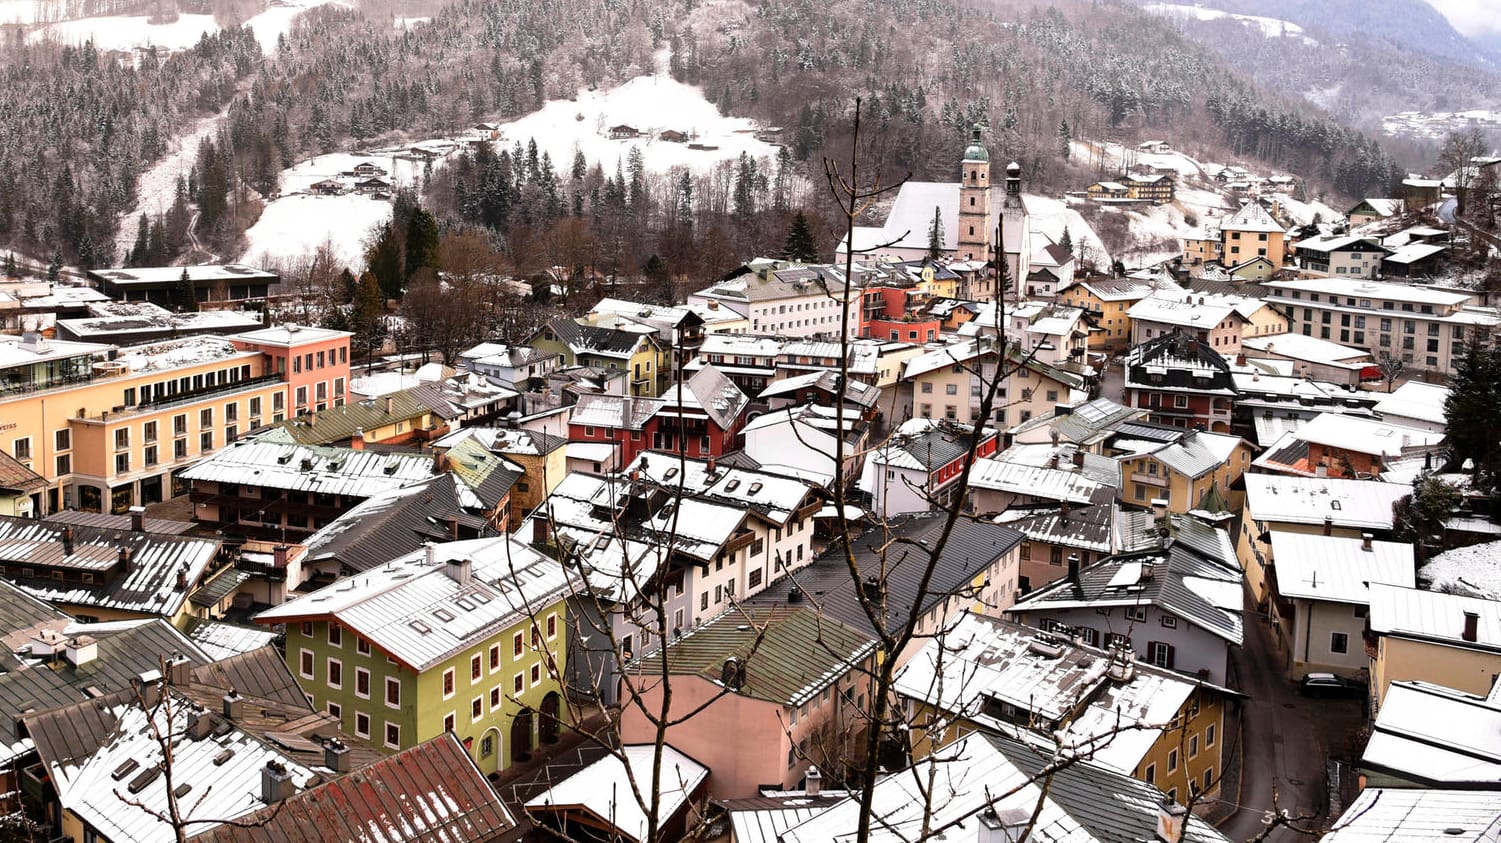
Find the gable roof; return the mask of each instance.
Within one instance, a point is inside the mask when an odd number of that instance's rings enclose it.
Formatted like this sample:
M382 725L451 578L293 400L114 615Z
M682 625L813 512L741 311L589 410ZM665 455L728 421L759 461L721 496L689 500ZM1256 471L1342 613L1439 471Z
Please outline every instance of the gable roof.
M1370 585L1370 608L1367 624L1373 633L1423 640L1468 649L1501 651L1501 602L1472 597L1378 583ZM1476 642L1463 641L1466 612L1478 615Z
M530 812L579 810L588 816L587 824L606 828L606 839L621 839L630 843L647 843L648 819L632 789L632 782L650 781L655 771L660 773L660 786L656 798L659 821L666 822L683 809L709 774L709 769L670 745L663 745L660 767L656 766L656 747L648 744L623 746L618 753L608 753L527 801L525 807Z
M1379 770L1418 784L1449 787L1471 785L1494 789L1501 788L1501 707L1481 696L1423 682L1394 681L1388 686L1361 761L1363 767Z
M9 490L17 492L28 492L35 489L45 488L48 484L45 478L38 474L6 452L0 450L0 490Z
M1006 611L1011 616L1054 609L1064 609L1150 605L1173 614L1236 646L1243 642L1242 596L1243 576L1240 571L1202 558L1188 547L1174 544L1165 551L1125 554L1106 558L1079 569L1077 580L1061 579L1032 593Z
M356 499L367 498L381 491L396 488L434 475L433 458L419 454L393 453L328 446L297 445L247 439L241 440L194 464L178 475L184 479L339 495Z
M336 560L343 566L356 572L368 570L400 556L417 551L428 541L448 541L452 536L445 518L457 517L468 526L474 527L472 517L465 517L455 485L450 478L440 475L402 487L383 491L368 498L321 529L304 541L306 552L304 564Z
M799 706L845 675L874 649L875 638L833 618L820 616L818 611L804 604L780 606L762 605L728 610L699 627L687 631L663 649L637 659L625 668L648 677L659 673L665 657L669 673L693 675L718 685L726 661L733 657L745 668L745 683L732 691L740 695L788 706Z
M448 732L348 774L296 794L275 807L268 807L242 818L243 825L223 824L190 838L197 843L254 843L268 839L291 843L463 843L501 840L517 832L516 822L487 778L481 773L454 733Z
M1415 582L1413 545L1405 542L1371 541L1369 550L1363 550L1363 540L1358 538L1272 530L1271 544L1278 593L1285 597L1365 605L1369 604L1369 586L1374 582L1412 588Z
M1321 525L1328 517L1334 526L1380 530L1390 530L1393 524L1392 505L1413 491L1410 485L1367 480L1282 476L1247 472L1243 477L1246 488L1246 507L1257 522Z
M749 398L723 373L712 364L706 364L689 378L686 383L677 383L667 389L659 399L663 402L657 412L669 418L674 417L679 406L684 410L701 410L722 430L732 429L749 404Z
M1225 231L1264 232L1283 233L1285 230L1259 202L1253 200L1244 204L1238 211L1220 222L1220 230Z

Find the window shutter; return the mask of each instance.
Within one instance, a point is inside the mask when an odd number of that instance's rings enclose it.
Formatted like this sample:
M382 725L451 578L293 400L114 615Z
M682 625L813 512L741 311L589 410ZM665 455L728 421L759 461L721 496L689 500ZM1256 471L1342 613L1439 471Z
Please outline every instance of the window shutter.
M1174 668L1175 654L1175 648L1171 645L1162 644L1161 646L1165 649L1165 667L1172 669Z

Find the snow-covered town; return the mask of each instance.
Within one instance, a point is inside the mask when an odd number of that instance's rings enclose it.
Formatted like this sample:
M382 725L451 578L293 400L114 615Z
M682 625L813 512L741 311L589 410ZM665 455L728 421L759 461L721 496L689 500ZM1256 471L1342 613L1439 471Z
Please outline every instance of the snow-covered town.
M1214 37L1245 43L1248 61L1367 48L1384 30L1278 4L1048 2L979 13L960 4L836 3L813 15L770 0L648 1L638 8L581 0L565 14L597 25L552 33L563 6L356 0L137 5L116 0L0 0L0 70L16 89L14 114L0 108L0 320L0 714L0 841L142 843L525 841L596 843L1223 843L1497 841L1501 822L1501 138L1477 84L1445 89L1460 112L1416 100L1374 123L1239 74ZM1413 29L1412 66L1489 73L1487 40L1441 1L1392 0ZM70 142L29 149L25 137L72 122ZM956 45L934 35L936 13L975 41ZM1327 68L1320 91L1360 84Z

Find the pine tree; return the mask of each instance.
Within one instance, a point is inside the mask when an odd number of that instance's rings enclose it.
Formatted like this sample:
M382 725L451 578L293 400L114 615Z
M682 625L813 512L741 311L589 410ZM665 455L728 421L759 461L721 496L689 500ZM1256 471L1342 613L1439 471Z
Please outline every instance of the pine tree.
M794 216L788 232L783 251L787 260L812 263L818 260L818 251L807 218L800 209Z
M19 277L19 272L16 260L13 252L8 252L4 264L4 273L6 277L11 278Z
M386 222L377 227L366 251L367 272L375 277L383 297L389 299L400 298L404 279L402 271L402 254L391 222Z
M1501 363L1501 356L1479 330L1471 333L1450 382L1444 408L1448 441L1455 459L1460 462L1473 459L1476 471L1488 470L1496 450L1496 439L1493 426L1495 419L1501 416L1501 384L1497 380Z
M51 283L56 283L60 278L60 274L63 263L61 252L55 251L52 259L47 268L47 280Z
M1069 228L1065 227L1058 244L1071 258L1074 253L1074 246L1072 237Z
M372 273L367 272L360 277L357 284L348 322L353 335L352 342L357 350L368 355L380 346L384 333L385 300L382 298L380 284Z
M1071 156L1072 129L1066 120L1060 120L1058 131L1060 143L1060 150L1061 156L1064 160L1068 160Z
M174 303L178 312L186 313L199 311L194 283L189 276L188 269L184 267L180 275L177 287L174 293Z
M436 220L432 213L418 206L411 214L407 225L405 272L407 280L419 269L426 267L436 267L439 236Z
M935 205L934 212L929 231L928 256L929 260L937 260L942 256L943 248L944 231L940 208Z

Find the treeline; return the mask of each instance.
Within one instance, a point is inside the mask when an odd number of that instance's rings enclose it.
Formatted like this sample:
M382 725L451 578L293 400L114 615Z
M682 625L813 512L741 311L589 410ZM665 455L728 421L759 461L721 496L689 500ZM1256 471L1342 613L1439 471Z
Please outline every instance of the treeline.
M171 138L191 119L218 110L233 96L237 82L259 66L262 52L250 32L234 28L203 39L193 48L159 62L147 57L138 66L123 67L88 45L75 48L40 45L7 52L0 72L0 212L0 238L22 252L52 256L86 267L114 265L122 256L116 244L118 218L135 206L138 175L166 153Z

